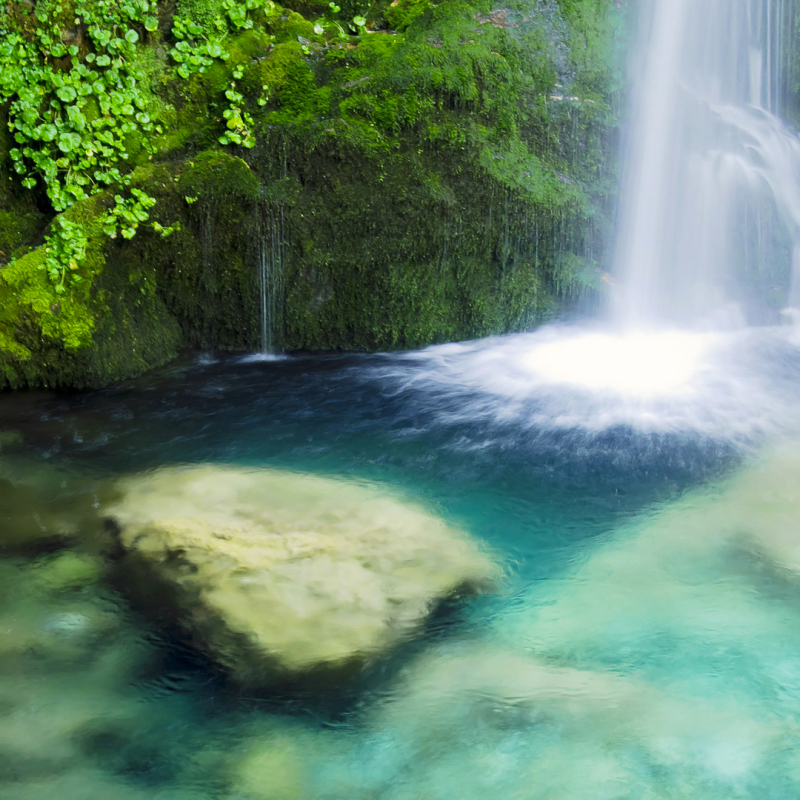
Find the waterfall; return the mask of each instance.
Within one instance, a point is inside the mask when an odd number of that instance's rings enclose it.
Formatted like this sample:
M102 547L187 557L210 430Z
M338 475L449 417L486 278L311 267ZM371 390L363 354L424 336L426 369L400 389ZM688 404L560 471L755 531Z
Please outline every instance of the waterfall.
M441 404L441 423L462 425L483 418L503 429L517 419L536 441L543 431L574 432L580 442L599 433L605 442L637 432L660 438L646 440L655 449L668 441L727 442L744 452L770 439L800 435L798 376L800 372L800 139L781 118L787 96L788 35L794 28L799 0L631 0L639 10L640 42L632 57L631 111L623 148L625 167L620 197L616 268L611 278L614 322L554 323L524 334L436 346L405 356L420 369L406 384L449 399ZM558 258L564 247L564 223L553 214L536 218L534 242ZM796 326L775 324L782 309Z
M265 354L279 352L282 346L283 312L284 215L283 208L275 210L265 209L262 213L260 224L260 237L258 253L261 329L261 351Z
M660 325L713 325L759 321L753 300L756 275L783 275L782 298L795 305L800 296L800 142L780 117L785 81L782 71L793 0L642 0L639 46L632 63L633 88L621 194L613 318L625 327L652 327ZM794 261L794 288L789 296L788 282Z

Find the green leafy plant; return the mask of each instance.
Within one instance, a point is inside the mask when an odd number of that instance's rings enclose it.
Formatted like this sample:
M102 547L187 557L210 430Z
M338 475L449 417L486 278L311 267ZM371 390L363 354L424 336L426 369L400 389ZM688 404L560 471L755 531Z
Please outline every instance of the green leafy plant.
M356 33L362 33L366 31L366 17L359 15L355 15L349 25L349 26L352 31Z
M140 226L147 224L150 218L150 212L156 203L156 199L138 188L132 188L130 197L125 197L119 194L114 197L115 204L103 221L103 229L108 238L115 238L119 232L124 239L132 239L135 235ZM150 227L164 237L168 236L178 229L178 225L166 227L155 221Z
M170 52L172 58L177 64L177 72L183 78L189 78L192 74L205 72L214 63L214 59L227 60L229 55L224 45L224 37L227 32L220 26L214 26L211 30L189 19L176 17L173 26L173 35L178 41Z
M9 128L15 143L8 156L24 187L31 189L41 184L55 211L63 212L74 203L110 187L126 185L132 146L153 154L152 136L162 131L155 119L144 73L136 65L136 47L143 37L158 29L157 0L78 0L73 6L39 3L31 10L25 0L10 0L0 8L0 102L7 102ZM80 271L86 257L88 237L84 225L58 216L45 240L44 268L58 295L69 285L83 280ZM156 201L135 188L130 199L117 203L105 226L106 233L131 238Z
M254 23L252 12L258 10L273 11L276 7L272 0L223 0L219 12L203 24L187 16L176 16L173 21L173 35L178 41L170 52L172 58L178 65L177 70L180 77L187 78L196 73L203 73L217 60L226 60L230 57L225 43L232 31L252 29Z
M230 104L223 112L223 116L226 120L227 131L219 139L220 143L225 144L235 143L251 149L255 144L255 138L252 131L254 122L251 116L244 107L244 96L237 90L235 80L241 79L244 68L238 67L233 74L234 79L226 90L225 95Z
M54 223L52 232L45 239L44 247L45 259L42 268L46 270L48 277L53 284L57 294L63 294L70 283L79 283L82 279L79 270L83 265L86 255L88 240L85 229L81 224L58 217Z
M76 201L120 182L133 135L147 149L149 137L161 130L148 111L149 97L143 87L147 80L134 63L135 47L142 34L157 25L156 0L95 0L74 5L74 32L68 32L44 4L31 13L23 0L9 0L9 6L22 18L32 17L33 34L25 37L13 24L9 11L0 11L0 99L8 102L8 124L17 145L8 154L25 187L32 188L41 182L55 210L64 211ZM77 31L84 37L80 44L66 44L65 38L77 39Z

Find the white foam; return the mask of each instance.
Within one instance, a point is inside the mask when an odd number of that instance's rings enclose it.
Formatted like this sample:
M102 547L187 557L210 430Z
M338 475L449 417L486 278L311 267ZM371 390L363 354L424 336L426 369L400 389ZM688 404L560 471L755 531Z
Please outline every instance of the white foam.
M289 356L281 353L261 352L245 355L238 359L238 363L244 364L253 363L266 363L279 362L289 360Z
M628 397L651 397L676 393L689 387L692 380L708 366L704 359L718 342L718 336L711 334L694 334L684 331L660 331L629 334L601 332L589 332L573 337L557 339L533 346L521 354L521 364L545 384L570 386L597 392L608 392Z
M623 332L609 329L550 325L534 332L431 347L405 356L380 372L406 389L427 390L435 399L439 420L450 423L482 419L513 422L541 429L579 429L596 432L625 425L643 432L692 433L724 439L747 440L799 428L800 335L795 327L753 328L731 331L644 330Z

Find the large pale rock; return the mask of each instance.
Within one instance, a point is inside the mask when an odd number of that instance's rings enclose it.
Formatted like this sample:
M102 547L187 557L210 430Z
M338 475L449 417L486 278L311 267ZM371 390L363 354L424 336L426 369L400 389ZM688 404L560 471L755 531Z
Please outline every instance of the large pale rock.
M498 568L471 540L428 512L369 485L273 470L207 466L165 469L120 481L121 500L107 510L119 526L125 565L166 591L167 601L190 636L242 684L259 684L287 674L373 659L413 631L439 600L463 591L481 590L498 577Z

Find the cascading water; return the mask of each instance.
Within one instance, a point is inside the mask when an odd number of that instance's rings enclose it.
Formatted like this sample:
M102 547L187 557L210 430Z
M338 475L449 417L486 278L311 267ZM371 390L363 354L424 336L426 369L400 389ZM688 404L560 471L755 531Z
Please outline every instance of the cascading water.
M276 211L264 211L262 217L258 255L261 326L261 355L273 354L280 351L281 341L283 302L284 221L283 209Z
M535 428L600 432L623 426L645 431L753 442L770 433L800 432L796 420L799 328L774 323L797 319L800 305L800 139L779 117L787 86L784 71L796 12L794 0L640 0L639 41L631 60L631 107L624 146L624 168L613 274L611 326L550 326L518 336L436 347L406 357L420 365L408 384L459 396L459 401L441 409L448 421L483 415L502 421L521 418Z
M629 328L653 327L666 324L717 326L741 321L762 322L750 298L754 284L777 283L774 292L786 302L791 262L800 263L800 142L778 117L784 92L783 66L791 5L784 0L653 0L642 8L640 45L633 64L634 89L625 178L622 185L620 226L616 254L616 295L613 302L613 319Z

